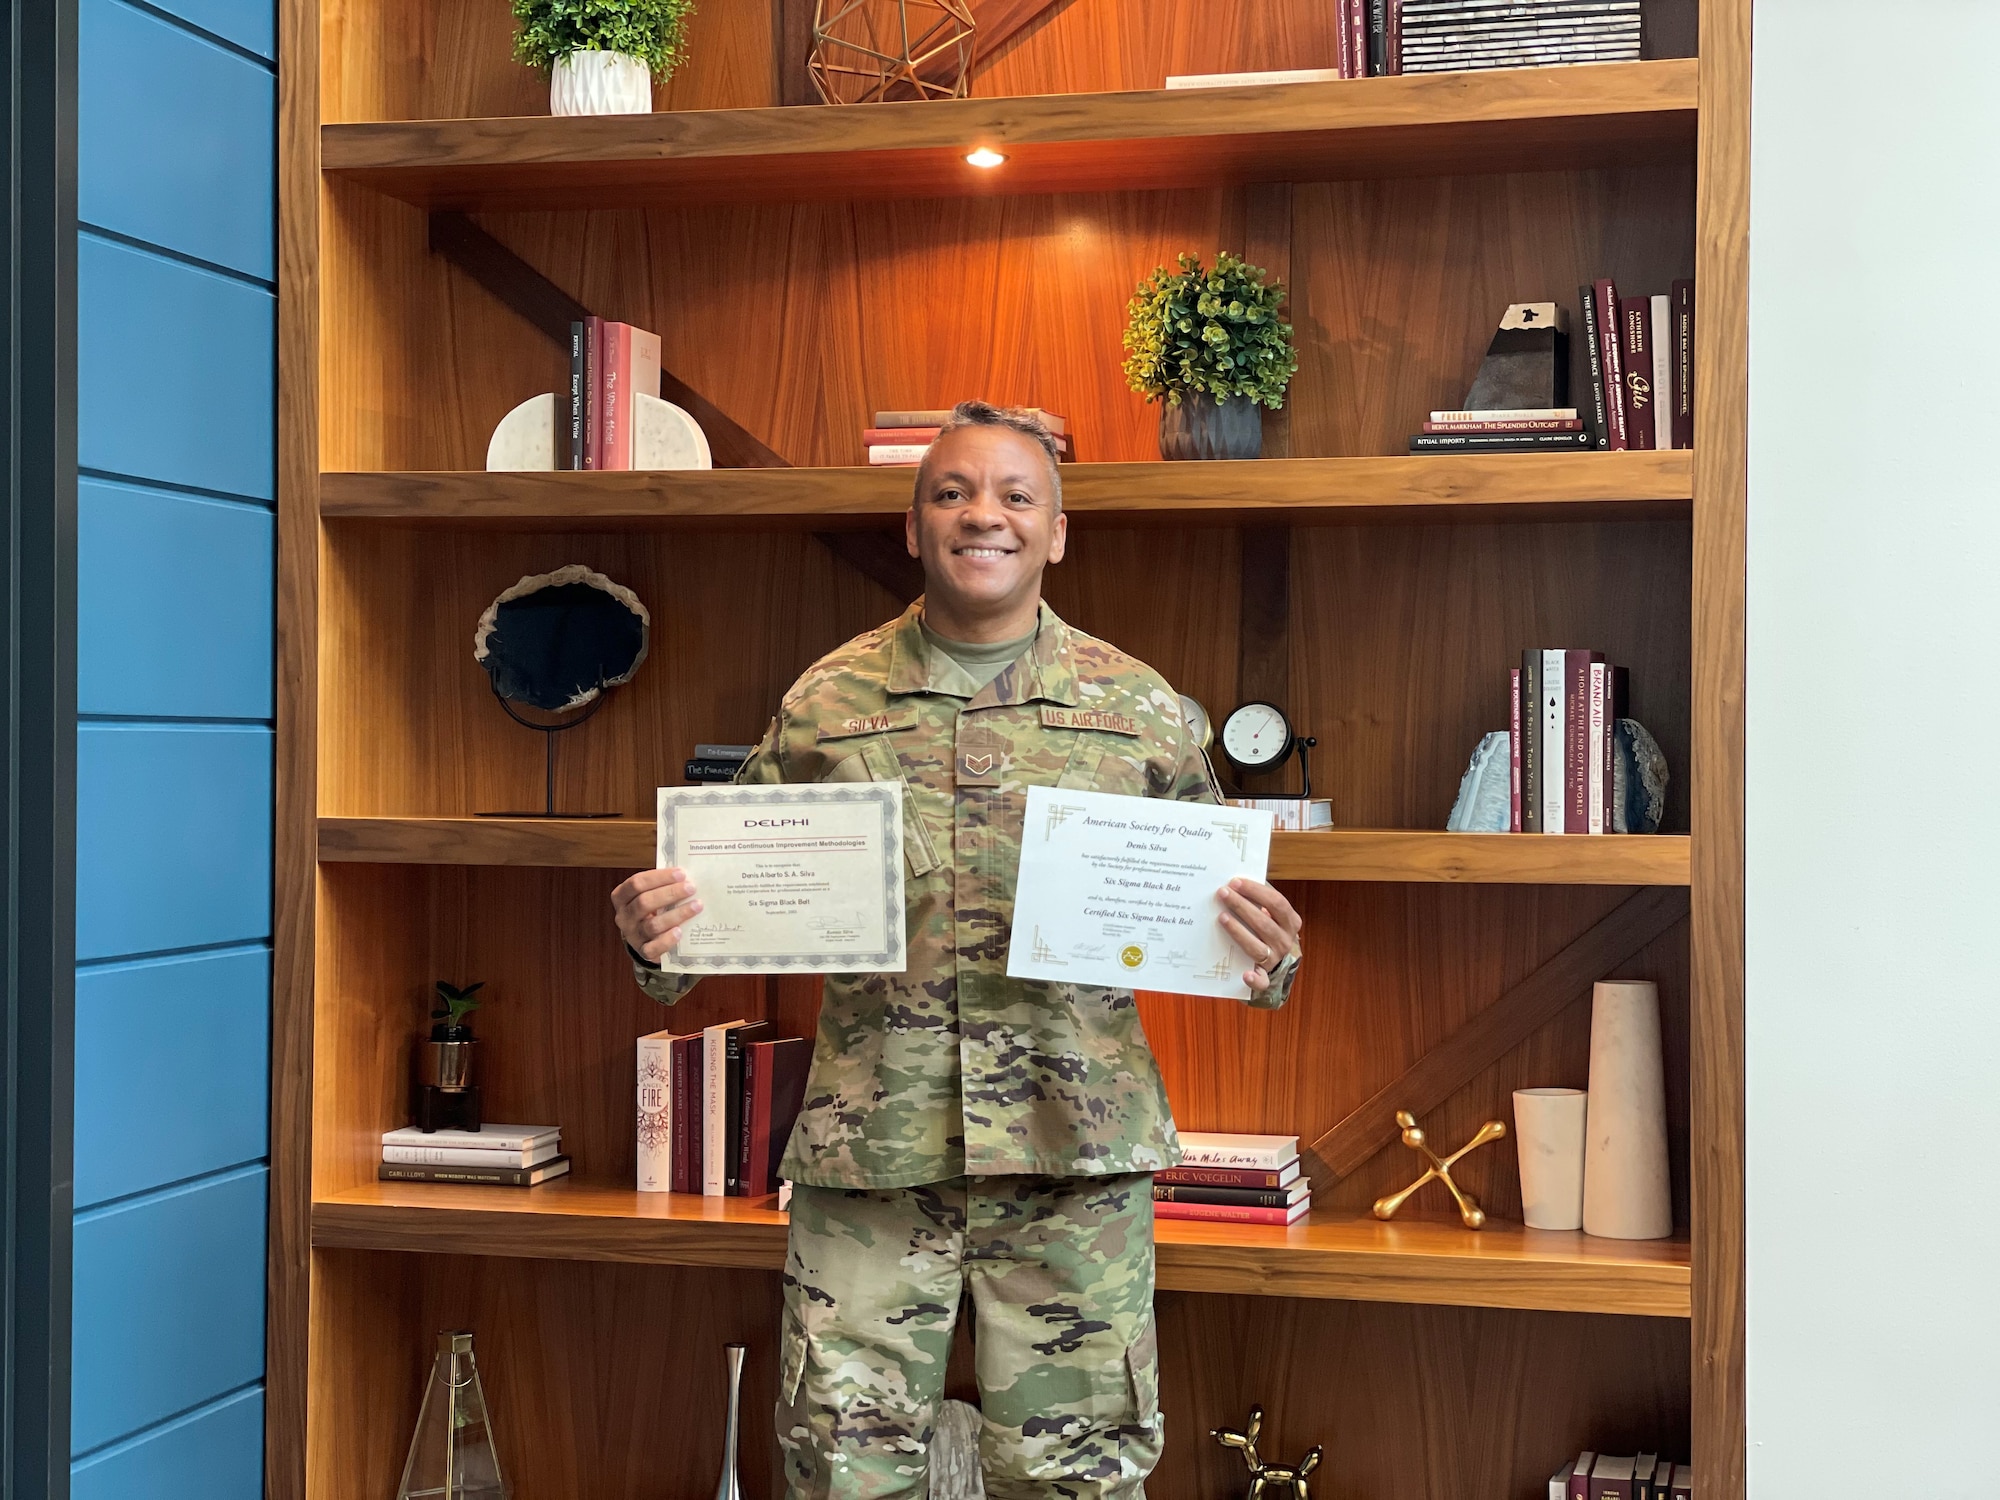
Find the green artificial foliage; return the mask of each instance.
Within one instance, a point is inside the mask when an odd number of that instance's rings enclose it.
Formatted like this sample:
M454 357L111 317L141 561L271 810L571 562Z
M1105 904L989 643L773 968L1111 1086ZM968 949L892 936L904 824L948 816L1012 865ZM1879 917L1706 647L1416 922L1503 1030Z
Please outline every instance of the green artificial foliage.
M483 987L483 981L461 988L441 980L434 983L440 1007L431 1012L433 1021L438 1021L449 1031L464 1030L466 1017L481 1004L474 997Z
M1219 402L1241 395L1274 410L1280 408L1297 364L1290 325L1278 316L1285 294L1281 284L1266 281L1266 273L1231 252L1219 252L1212 269L1205 270L1197 256L1181 253L1176 273L1159 266L1137 289L1130 303L1124 345L1128 355L1123 368L1133 390L1178 406L1187 395L1204 394Z
M559 58L578 51L606 51L622 53L646 62L655 81L664 81L685 58L685 26L694 9L694 0L512 0L512 11L520 25L514 53L519 61L548 71Z

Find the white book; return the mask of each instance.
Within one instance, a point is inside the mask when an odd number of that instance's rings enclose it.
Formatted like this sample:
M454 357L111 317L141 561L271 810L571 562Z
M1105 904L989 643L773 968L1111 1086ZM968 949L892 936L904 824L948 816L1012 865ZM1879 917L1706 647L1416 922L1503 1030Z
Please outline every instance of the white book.
M919 464L928 449L928 444L881 444L867 446L868 463L872 466L898 466Z
M1592 662L1590 666L1590 692L1588 797L1589 834L1603 834L1609 832L1604 823L1604 787L1603 780L1605 764L1606 700L1609 666L1601 662Z
M1576 1461L1570 1460L1548 1480L1548 1500L1567 1500L1569 1481L1575 1469Z
M446 1146L384 1145L381 1160L394 1164L440 1166L525 1168L538 1165L556 1156L560 1150L558 1140L551 1139L523 1148L471 1148Z
M707 1027L703 1032L703 1078L702 1193L708 1196L725 1196L731 1147L735 1144L727 1129L727 1048L729 1033L734 1030L763 1023L739 1019Z
M1298 1136L1197 1132L1182 1131L1180 1135L1184 1165L1279 1170L1298 1157Z
M458 1130L440 1130L427 1133L414 1126L384 1132L382 1139L383 1146L419 1146L433 1148L459 1147L486 1150L519 1150L560 1139L560 1126L488 1123L478 1132Z
M1564 831L1565 697L1565 652L1560 649L1542 651L1542 731L1541 802L1544 833L1560 834Z
M1673 341L1671 299L1667 294L1657 294L1650 297L1652 347L1653 415L1656 449L1663 451L1673 448L1672 420L1673 412Z
M1429 415L1429 422L1440 425L1462 425L1554 420L1569 421L1578 419L1578 408L1549 408L1545 409L1518 409L1442 411L1432 411Z
M665 1192L671 1190L673 1101L670 1044L675 1036L665 1030L637 1038L636 1162L636 1187L641 1192Z
M1166 89L1189 89L1317 82L1341 81L1338 69L1300 69L1238 73L1168 76L1165 81Z

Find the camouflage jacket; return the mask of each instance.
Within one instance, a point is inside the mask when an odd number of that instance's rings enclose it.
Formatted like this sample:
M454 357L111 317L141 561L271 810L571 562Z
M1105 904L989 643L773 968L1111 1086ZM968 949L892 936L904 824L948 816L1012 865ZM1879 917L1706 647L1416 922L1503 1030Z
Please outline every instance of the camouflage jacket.
M1210 766L1183 726L1177 694L1151 669L1041 610L1035 642L982 690L923 638L920 601L898 620L858 637L815 664L793 687L739 782L784 783L901 778L904 784L908 967L903 974L828 975L805 1102L780 1170L785 1178L822 1187L889 1188L993 1174L1095 1175L1159 1170L1181 1156L1162 1082L1130 991L1008 978L1005 969L1027 786L1050 785L1199 802L1220 800ZM670 1004L697 980L638 964L639 984ZM1288 959L1259 1006L1282 1005L1295 965Z

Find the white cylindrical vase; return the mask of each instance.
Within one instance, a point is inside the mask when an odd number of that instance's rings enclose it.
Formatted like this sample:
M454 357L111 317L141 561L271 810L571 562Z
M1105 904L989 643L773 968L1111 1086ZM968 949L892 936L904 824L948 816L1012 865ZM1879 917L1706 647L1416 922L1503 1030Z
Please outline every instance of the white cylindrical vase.
M1576 1230L1583 1226L1587 1101L1585 1090L1545 1087L1514 1091L1513 1099L1524 1221L1531 1229Z
M556 61L552 68L550 105L552 116L572 116L650 113L653 107L650 71L645 61L625 54L599 50L571 52Z
M1657 985L1650 981L1600 981L1594 986L1582 1227L1591 1235L1632 1240L1662 1238L1672 1234L1673 1222L1668 1157L1665 1088Z

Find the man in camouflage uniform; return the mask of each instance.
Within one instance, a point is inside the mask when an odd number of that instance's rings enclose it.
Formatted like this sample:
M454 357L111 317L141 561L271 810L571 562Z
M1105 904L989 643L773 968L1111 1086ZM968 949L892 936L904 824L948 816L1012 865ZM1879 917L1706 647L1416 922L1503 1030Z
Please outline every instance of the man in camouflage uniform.
M1061 558L1066 528L1053 440L1034 419L967 402L925 456L907 525L909 549L925 563L926 596L896 621L856 638L806 671L737 780L748 784L901 779L904 793L908 962L904 973L828 976L805 1103L780 1168L793 1187L777 1427L792 1497L922 1497L930 1439L961 1299L973 1301L986 1487L993 1498L1139 1496L1160 1451L1150 1173L1180 1159L1173 1124L1131 993L1005 976L1026 787L1039 784L1206 803L1219 797L1208 763L1183 724L1176 693L1145 665L1066 625L1039 600L1043 567ZM671 1004L696 981L655 967L701 904L680 870L641 872L613 893L614 910L645 990ZM1299 918L1282 895L1262 882L1238 881L1223 892L1223 924L1251 964L1251 1005L1281 1005L1295 968Z

